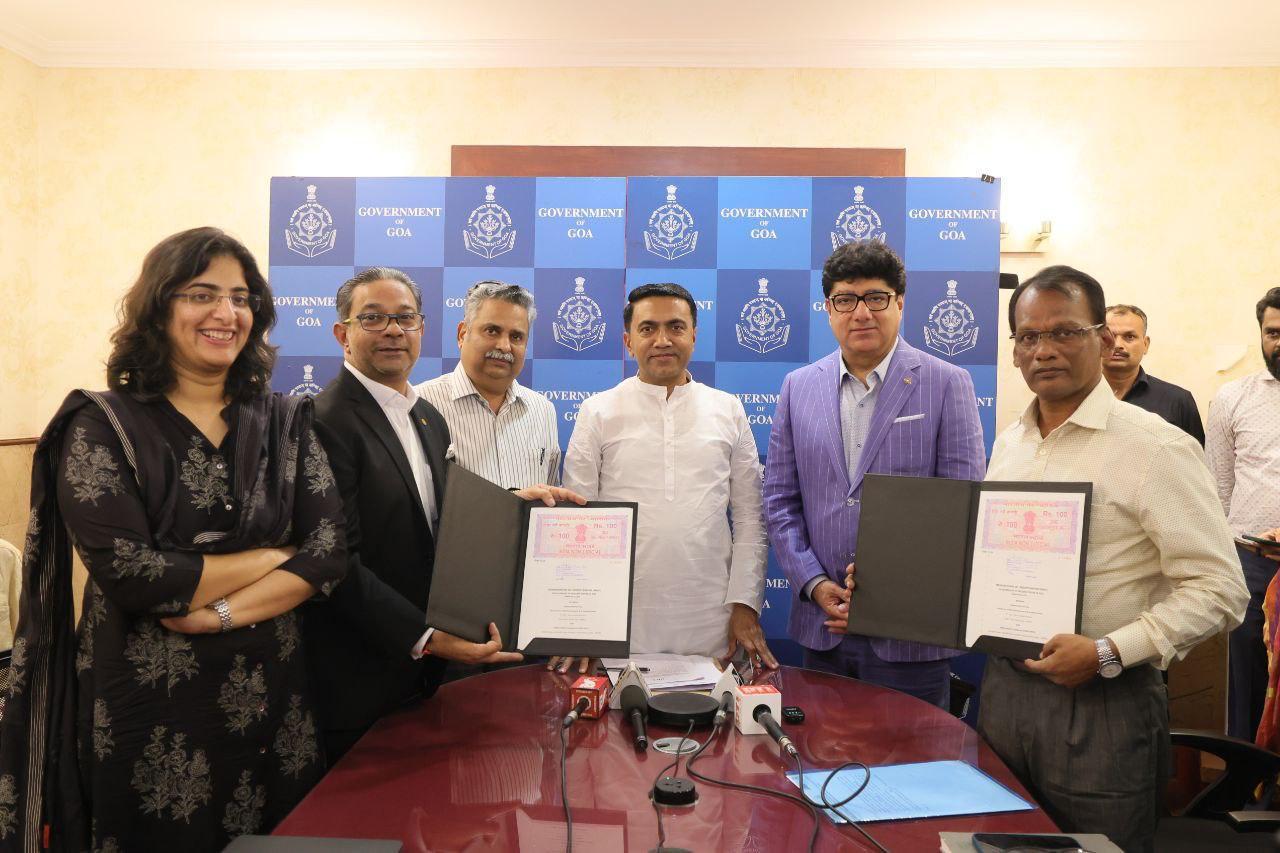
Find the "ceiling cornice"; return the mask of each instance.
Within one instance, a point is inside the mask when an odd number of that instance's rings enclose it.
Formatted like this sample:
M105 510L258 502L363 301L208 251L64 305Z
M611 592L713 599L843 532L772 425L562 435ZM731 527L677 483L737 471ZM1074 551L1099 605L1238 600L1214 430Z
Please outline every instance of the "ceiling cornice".
M354 42L243 41L151 44L44 40L10 25L0 25L0 45L37 65L50 68L263 69L282 70L448 68L667 67L738 68L1092 68L1121 67L1280 67L1280 43L1260 41L1254 46L1216 42L1082 41L925 41L808 40L801 43L709 40L607 40L587 44L574 40L493 39L445 41Z

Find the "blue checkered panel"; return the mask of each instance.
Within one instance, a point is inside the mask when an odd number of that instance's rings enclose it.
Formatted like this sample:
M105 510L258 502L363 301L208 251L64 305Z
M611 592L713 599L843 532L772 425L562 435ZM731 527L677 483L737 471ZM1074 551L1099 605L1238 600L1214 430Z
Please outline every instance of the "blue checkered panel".
M393 266L407 271L423 289L426 330L414 382L437 376L457 365L457 330L467 289L479 279L499 279L532 290L539 309L521 382L548 395L561 419L560 442L567 447L580 401L637 372L622 343L622 309L628 289L649 282L676 282L688 288L698 305L698 340L691 368L694 378L740 397L763 458L783 376L835 349L821 294L821 266L834 247L859 239L883 240L903 257L909 276L901 336L914 346L965 367L973 378L989 453L994 436L998 315L999 186L974 179L731 177L647 177L627 178L274 178L271 183L270 277L279 318L271 340L281 349L273 386L288 393L317 393L341 368L341 353L332 333L337 287L357 271L372 266ZM789 598L785 580L771 555L763 623L770 638L784 638Z

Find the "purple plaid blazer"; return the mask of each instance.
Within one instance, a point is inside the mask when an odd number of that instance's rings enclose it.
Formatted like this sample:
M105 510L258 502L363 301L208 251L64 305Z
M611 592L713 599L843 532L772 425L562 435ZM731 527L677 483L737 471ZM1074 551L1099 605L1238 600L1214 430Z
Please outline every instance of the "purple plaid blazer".
M788 580L792 594L788 633L801 644L816 651L834 648L841 638L824 628L825 613L800 593L812 578L825 576L842 585L845 566L856 548L862 480L867 473L982 480L985 472L985 452L973 385L968 371L917 350L900 338L878 398L856 472L847 471L839 410L840 351L786 375L774 417L767 456L763 495L769 538ZM953 650L911 642L873 638L872 647L883 660L900 662L936 660L960 654Z

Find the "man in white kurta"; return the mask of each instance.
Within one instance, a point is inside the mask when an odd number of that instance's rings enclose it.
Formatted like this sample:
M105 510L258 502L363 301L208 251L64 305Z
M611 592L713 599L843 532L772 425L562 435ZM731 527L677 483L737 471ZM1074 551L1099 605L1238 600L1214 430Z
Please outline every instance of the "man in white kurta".
M767 547L762 514L761 471L757 448L742 405L736 397L693 380L687 369L696 337L696 305L684 287L663 284L633 289L624 312L624 343L638 363L638 375L583 402L566 452L563 485L591 500L633 501L639 504L631 632L632 654L663 652L728 657L740 648L752 659L776 667L759 625L766 566Z

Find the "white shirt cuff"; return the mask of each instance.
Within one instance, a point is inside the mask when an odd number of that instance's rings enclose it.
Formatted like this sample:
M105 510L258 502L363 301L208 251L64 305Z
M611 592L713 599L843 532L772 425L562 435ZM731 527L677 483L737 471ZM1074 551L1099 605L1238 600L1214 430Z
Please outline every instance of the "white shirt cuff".
M436 629L432 627L428 627L426 631L414 646L411 651L411 657L416 660L424 656L424 652L427 645L434 633Z

